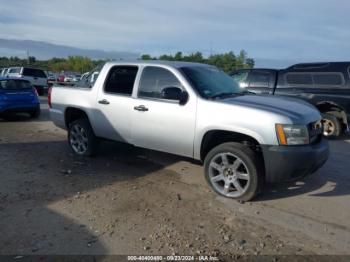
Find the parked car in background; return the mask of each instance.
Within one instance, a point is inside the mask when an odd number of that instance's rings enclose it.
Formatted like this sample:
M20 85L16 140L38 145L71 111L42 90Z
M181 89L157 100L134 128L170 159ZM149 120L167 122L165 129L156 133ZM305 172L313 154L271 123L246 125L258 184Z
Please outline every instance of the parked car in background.
M227 197L247 201L256 195L265 181L274 182L293 180L314 172L326 162L329 153L328 142L322 137L321 116L317 109L311 105L298 100L284 97L258 96L241 89L228 75L213 66L195 63L159 61L144 61L128 62L107 62L102 68L92 71L85 81L81 81L74 87L53 86L48 97L51 118L56 125L68 131L68 143L75 154L82 156L90 156L96 153L99 138L114 140L145 148L166 152L196 159L204 162L205 177L215 192ZM93 74L99 76L91 82Z
M43 70L29 67L10 67L7 75L10 77L16 77L20 78L25 79L31 82L31 83L36 89L39 95L44 95L45 91L47 91L48 86L48 82L47 77L44 71Z
M40 113L40 103L38 97L37 91L28 80L23 79L19 78L13 78L7 77L5 78L0 78L0 118L6 118L16 113L28 113L31 117L35 118L39 117Z
M45 73L47 76L47 80L50 82L56 82L57 80L55 73L51 71L45 71Z
M90 73L91 72L86 72L81 75L81 79L79 80L82 80L87 77Z
M57 79L58 82L64 82L65 80L65 75L60 74Z
M74 75L66 75L64 79L64 82L73 82L74 78Z
M6 77L7 76L8 68L3 68L2 70L1 68L0 77Z
M258 94L279 95L294 97L304 100L312 104L322 113L323 133L326 137L336 137L349 130L350 120L350 62L330 62L328 63L311 63L297 64L282 70L268 69L245 69L234 72L232 76L235 81L239 83L240 87L247 90Z
M48 75L47 79L49 80L47 81L54 82L56 81L56 77L53 75Z
M74 82L79 82L81 78L81 75L80 74L76 74L75 76L74 74L73 81Z

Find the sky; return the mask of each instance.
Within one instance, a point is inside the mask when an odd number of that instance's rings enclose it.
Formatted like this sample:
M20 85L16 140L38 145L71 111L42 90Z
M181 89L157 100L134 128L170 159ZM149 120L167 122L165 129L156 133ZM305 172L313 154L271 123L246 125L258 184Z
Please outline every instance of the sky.
M131 0L127 1L107 0L102 1L94 0L44 0L0 0L0 38L15 39L37 40L83 48L100 49L110 51L128 51L156 55L181 51L188 53L199 51L205 54L233 51L237 53L242 49L246 50L249 56L258 59L292 61L315 61L350 60L350 0L214 0L143 0Z

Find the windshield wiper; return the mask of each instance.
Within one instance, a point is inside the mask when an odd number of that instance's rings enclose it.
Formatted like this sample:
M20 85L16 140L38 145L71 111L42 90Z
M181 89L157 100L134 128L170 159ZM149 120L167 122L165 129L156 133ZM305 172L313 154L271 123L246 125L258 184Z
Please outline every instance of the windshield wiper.
M234 96L238 96L246 94L242 92L224 92L222 93L216 94L212 96L209 97L210 99L223 98Z
M217 94L214 95L209 97L211 99L221 98L225 98L233 96L242 96L248 94L252 94L256 95L255 94L254 92L250 92L250 91L245 90L241 92L225 92Z
M255 96L256 93L249 91L245 90L241 93L246 94L254 94Z

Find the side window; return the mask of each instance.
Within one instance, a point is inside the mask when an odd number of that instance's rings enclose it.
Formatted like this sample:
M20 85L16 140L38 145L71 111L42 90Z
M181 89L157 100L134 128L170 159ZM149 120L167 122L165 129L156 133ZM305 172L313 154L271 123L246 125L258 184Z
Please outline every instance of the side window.
M318 74L313 74L313 78L315 86L316 85L326 85L339 86L343 84L343 78L341 74L339 73L316 73Z
M242 88L243 88L247 87L247 83L248 71L241 71L234 73L232 76L233 80Z
M286 76L286 83L290 85L313 85L312 75L311 74L303 73L288 73Z
M249 75L249 87L253 87L268 88L270 85L270 81L272 80L272 76L271 72L257 71L251 71Z
M162 99L173 100L173 99L164 97L164 93L168 90L171 92L182 89L181 84L178 80L173 73L166 69L158 67L149 66L143 69L138 92L138 97L143 98L149 98Z
M108 74L104 89L106 93L120 94L124 95L131 96L136 76L138 71L138 67L136 66L114 66L116 67L112 67L112 68Z
M20 68L11 68L8 73L20 73Z

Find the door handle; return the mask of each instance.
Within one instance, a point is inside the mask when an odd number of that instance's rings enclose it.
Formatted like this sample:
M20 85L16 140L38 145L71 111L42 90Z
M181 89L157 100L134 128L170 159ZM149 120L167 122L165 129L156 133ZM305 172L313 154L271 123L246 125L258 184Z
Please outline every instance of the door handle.
M136 106L135 105L134 110L140 111L144 111L142 112L147 111L148 111L148 107L147 109L144 105L138 105L140 106Z
M99 100L98 103L107 105L111 103L107 100L105 99L101 100Z

